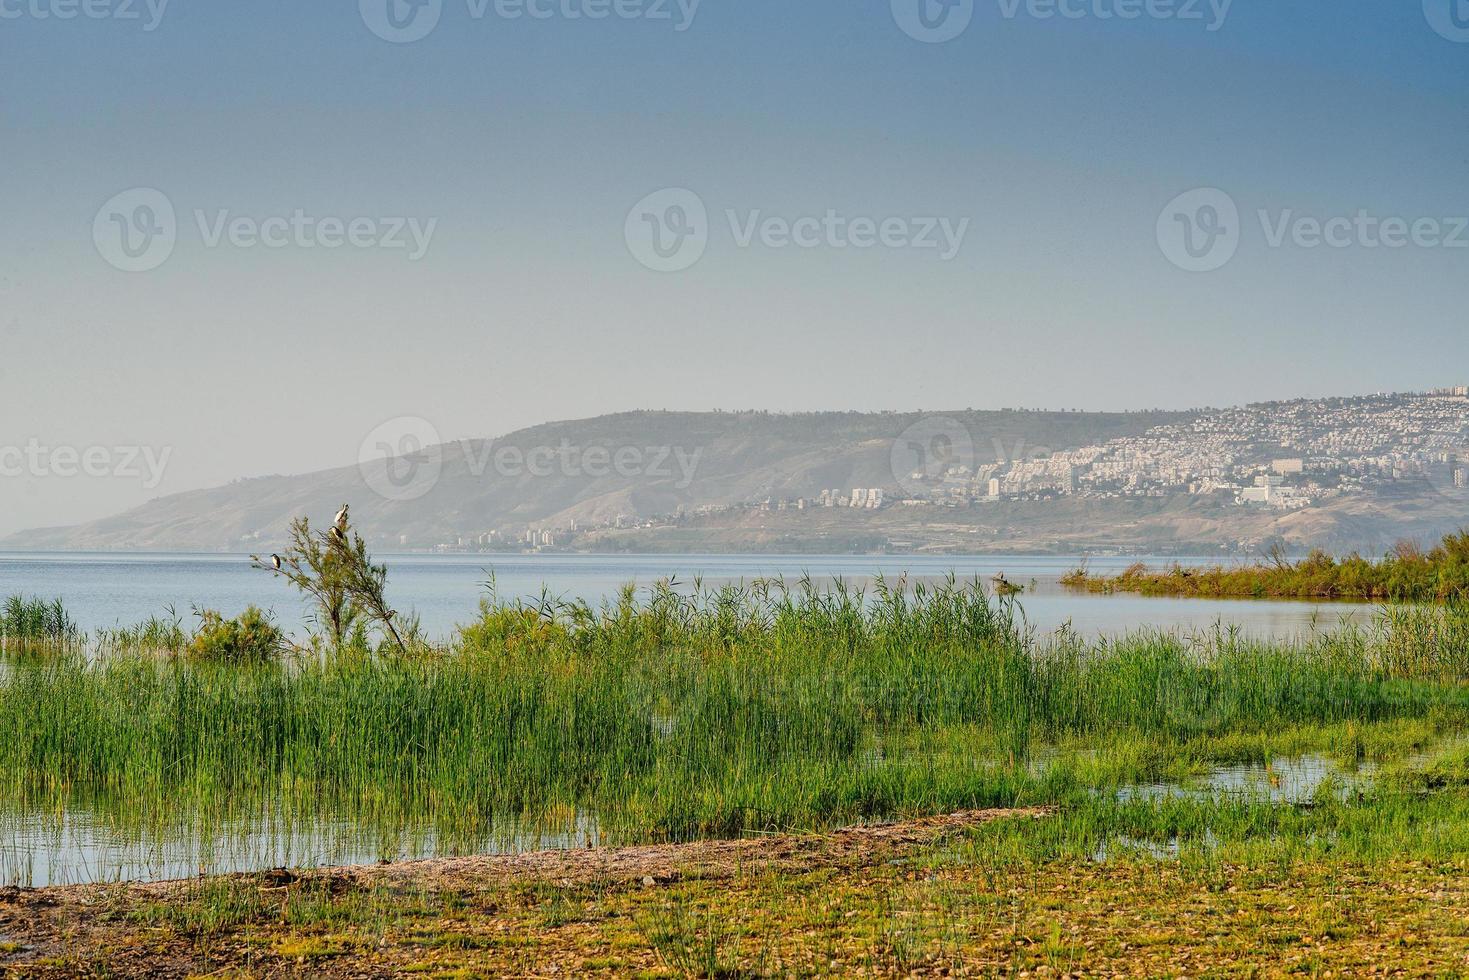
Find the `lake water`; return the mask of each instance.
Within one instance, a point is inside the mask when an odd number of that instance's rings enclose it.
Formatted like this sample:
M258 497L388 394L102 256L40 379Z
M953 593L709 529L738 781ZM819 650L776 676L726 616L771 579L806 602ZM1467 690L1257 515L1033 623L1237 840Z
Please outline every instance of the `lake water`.
M998 573L1028 589L1019 601L1027 621L1044 633L1068 623L1083 635L1115 635L1145 626L1185 632L1237 625L1248 635L1286 639L1312 630L1334 629L1344 620L1370 619L1374 607L1360 604L1254 600L1211 600L1080 594L1060 587L1057 580L1082 562L1077 557L783 556L491 555L412 555L383 556L390 568L389 597L396 609L417 612L431 636L449 638L456 625L471 621L492 573L502 598L539 596L543 588L555 596L594 602L613 597L627 582L645 588L668 576L689 584L698 576L707 587L782 575L790 582L805 574L861 585L882 574L891 583L906 573L910 581L937 580L948 574L986 579ZM61 599L84 630L130 625L172 608L190 625L192 605L235 615L250 603L272 611L281 625L301 633L307 607L286 583L252 568L244 555L115 554L0 554L0 597L16 594ZM1211 564L1207 559L1090 558L1086 564L1095 573L1118 572L1139 559L1156 566Z

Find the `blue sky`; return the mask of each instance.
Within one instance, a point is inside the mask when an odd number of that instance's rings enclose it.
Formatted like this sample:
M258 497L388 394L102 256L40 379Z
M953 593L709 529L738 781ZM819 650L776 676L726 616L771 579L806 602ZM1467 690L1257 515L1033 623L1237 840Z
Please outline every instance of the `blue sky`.
M492 435L539 421L635 408L1175 407L1469 382L1465 305L1469 249L1446 246L1469 207L1469 30L1456 34L1446 0L1337 3L1234 0L1221 19L1218 5L1131 1L1137 19L1114 17L1130 0L1070 2L1071 18L1011 0L976 0L968 28L942 44L910 38L890 2L701 0L691 20L670 0L667 20L646 16L655 0L619 0L633 16L568 19L599 0L556 0L547 18L474 16L475 0L443 0L436 28L414 43L387 42L368 29L375 0L225 4L170 0L155 26L146 0L89 0L97 17L58 18L70 0L0 0L0 120L6 170L0 238L0 445L147 446L172 450L164 482L6 477L0 531L98 516L166 491L353 462L366 432L395 415L424 417L446 438ZM399 218L434 226L422 257L383 247L312 247L294 232L279 249L210 240L208 229L243 217L248 227L299 212L313 221L366 219L381 238ZM690 190L707 211L706 246L695 264L674 273L646 269L625 234L633 205L670 187ZM967 222L958 254L823 238L811 248L739 242L738 227L833 214L845 221L900 222L911 244L928 218ZM1227 262L1206 273L1180 269L1159 236L1166 205L1198 187L1221 190L1240 213ZM95 241L94 224L136 209L132 188L160 191L176 212L176 244L156 269L121 272ZM1298 245L1298 222L1362 214L1374 221L1433 222L1426 244L1373 248L1354 230L1340 247ZM1265 229L1281 222L1291 232L1275 247Z

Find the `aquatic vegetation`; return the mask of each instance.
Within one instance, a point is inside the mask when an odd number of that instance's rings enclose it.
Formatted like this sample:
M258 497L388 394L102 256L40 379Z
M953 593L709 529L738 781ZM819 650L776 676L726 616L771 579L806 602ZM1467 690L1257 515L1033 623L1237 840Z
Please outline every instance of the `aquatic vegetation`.
M1391 758L1463 728L1469 712L1465 650L1431 645L1443 627L1433 616L1397 617L1288 645L1258 643L1226 631L1191 640L1145 631L1122 639L1036 638L1020 625L1015 606L974 582L912 587L880 582L872 592L766 580L713 590L668 583L603 604L489 601L453 643L402 658L390 642L377 650L352 646L283 662L246 638L269 635L262 618L212 622L190 642L225 656L161 657L126 649L15 660L0 679L0 794L18 806L56 813L75 806L128 819L165 810L225 821L271 807L299 819L341 817L366 825L430 824L444 841L477 842L504 826L570 827L588 813L607 841L696 837L975 807L1072 801L1092 787L1160 779L1219 761L1262 761L1284 752Z
M1098 593L1128 592L1141 594L1225 598L1297 598L1459 602L1469 599L1469 530L1445 536L1440 544L1427 552L1406 541L1375 562L1355 554L1339 560L1319 550L1294 563L1277 551L1268 562L1248 565L1194 569L1177 566L1155 571L1138 562L1116 576L1094 576L1083 566L1061 579L1066 586Z
M70 617L60 599L45 601L38 598L27 599L21 596L10 596L0 607L0 641L19 641L25 643L67 643L79 640L80 632Z
M151 616L145 621L131 626L100 630L97 634L95 643L99 649L114 652L128 651L137 652L180 653L192 642L189 633L184 629L181 617L170 606L167 617Z
M1447 600L1469 596L1469 535L1463 532L1446 537L1438 547L1426 552L1406 543L1376 562L1355 554L1339 560L1320 551L1294 563L1277 554L1269 563L1192 570L1178 565L1158 571L1139 563L1112 577L1094 576L1081 567L1063 579L1064 584L1097 592L1134 592L1142 594L1212 597L1295 597L1414 601Z

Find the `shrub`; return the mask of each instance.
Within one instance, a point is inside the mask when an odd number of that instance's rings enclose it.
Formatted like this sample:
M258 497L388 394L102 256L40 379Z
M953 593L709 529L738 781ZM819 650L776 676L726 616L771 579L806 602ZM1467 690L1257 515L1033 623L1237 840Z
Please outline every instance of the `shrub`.
M534 608L496 606L482 599L480 621L461 628L460 635L463 645L468 649L485 652L503 651L512 654L528 652L542 653L569 644L570 633L566 624L547 618Z
M238 618L226 619L216 610L204 610L196 612L201 622L189 646L189 654L200 659L230 662L271 659L279 655L286 647L285 635L270 619L268 615L255 606L250 606Z

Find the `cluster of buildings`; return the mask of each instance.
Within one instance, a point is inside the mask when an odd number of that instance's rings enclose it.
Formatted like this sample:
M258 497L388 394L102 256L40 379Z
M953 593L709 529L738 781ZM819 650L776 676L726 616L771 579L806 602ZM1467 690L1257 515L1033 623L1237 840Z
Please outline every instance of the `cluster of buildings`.
M1205 413L1190 423L1157 427L1142 435L1059 452L1035 451L1026 458L973 466L957 466L928 481L923 497L932 502L962 503L1009 498L1036 499L1052 496L1108 497L1228 494L1240 505L1295 509L1339 495L1366 492L1390 483L1408 481L1439 488L1469 485L1469 390L1468 386L1423 393L1271 403Z
M877 510L883 508L885 501L885 491L881 488L855 488L848 492L837 489L823 490L815 500L815 504L822 507L848 507L855 509ZM806 501L802 497L797 503L804 505Z
M791 511L804 511L817 508L846 508L864 510L881 510L887 501L887 492L881 488L854 488L850 490L835 489L823 490L814 497L776 498L768 497L754 504L708 505L699 507L693 512L700 516L711 516L739 510L754 509L762 513Z

